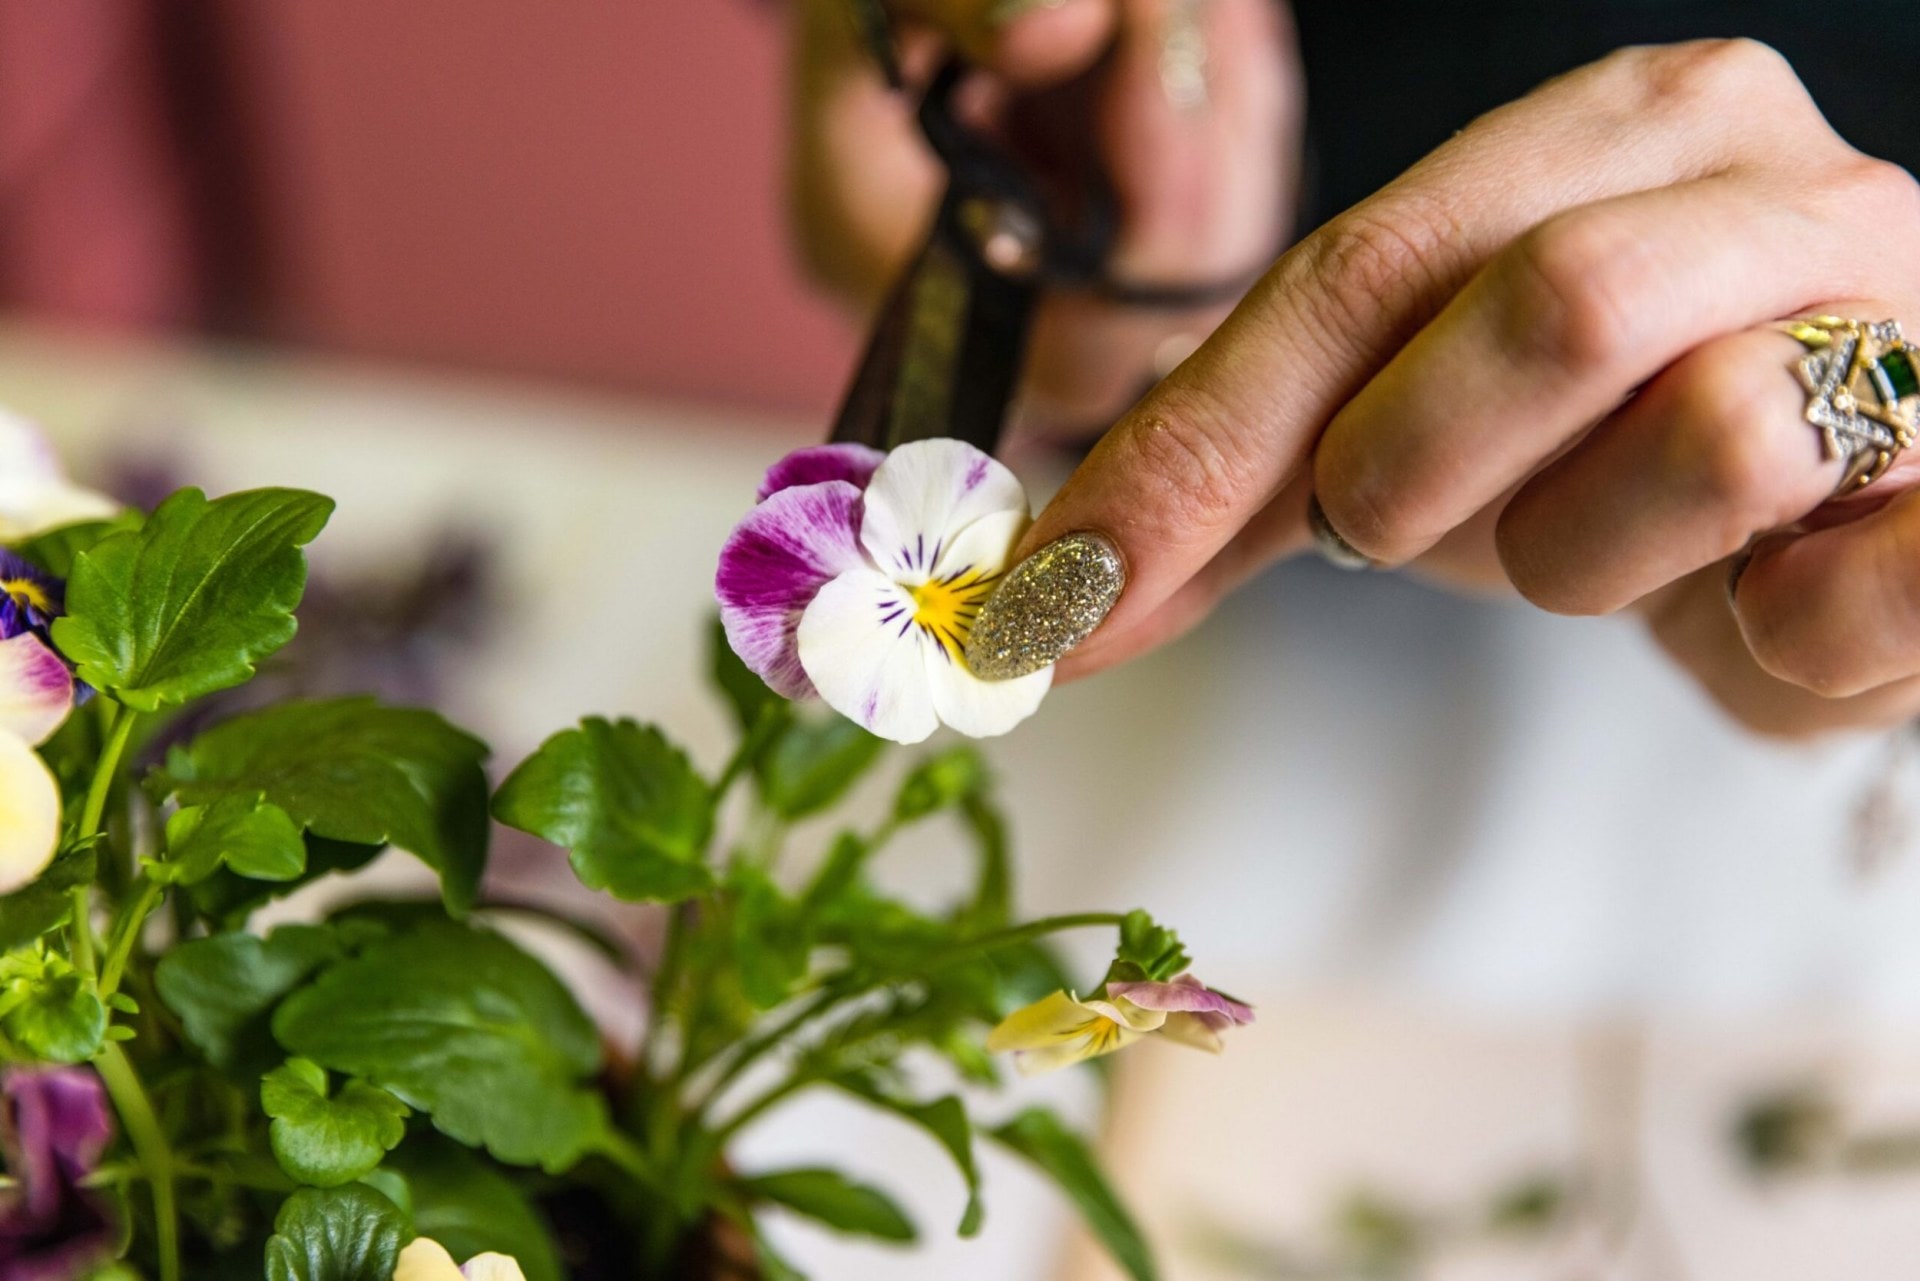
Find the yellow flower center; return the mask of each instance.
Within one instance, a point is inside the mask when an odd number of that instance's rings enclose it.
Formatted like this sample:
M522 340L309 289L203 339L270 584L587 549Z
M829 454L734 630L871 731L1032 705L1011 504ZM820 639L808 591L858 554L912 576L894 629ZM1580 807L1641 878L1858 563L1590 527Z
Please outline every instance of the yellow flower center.
M999 574L983 574L971 570L943 579L936 578L908 589L914 604L913 624L943 649L949 658L964 662L964 652L973 622Z
M0 579L0 590L21 604L44 613L52 613L53 603L43 585L28 579Z

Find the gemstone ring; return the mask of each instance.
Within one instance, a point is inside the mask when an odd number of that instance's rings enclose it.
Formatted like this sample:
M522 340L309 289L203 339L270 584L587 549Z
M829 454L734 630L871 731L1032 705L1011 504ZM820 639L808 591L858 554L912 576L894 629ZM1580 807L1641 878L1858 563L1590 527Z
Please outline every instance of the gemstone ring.
M1844 459L1847 466L1835 493L1855 492L1882 476L1897 457L1920 437L1920 350L1904 338L1899 321L1866 322L1824 315L1783 322L1778 326L1809 350L1793 367L1808 395L1806 418L1821 434L1827 459Z

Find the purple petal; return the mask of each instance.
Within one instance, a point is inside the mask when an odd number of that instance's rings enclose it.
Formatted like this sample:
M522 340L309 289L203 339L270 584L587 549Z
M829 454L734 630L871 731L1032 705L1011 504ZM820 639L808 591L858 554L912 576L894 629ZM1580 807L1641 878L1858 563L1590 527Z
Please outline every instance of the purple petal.
M44 742L64 722L75 700L75 681L65 662L34 634L23 634L0 640L0 729L14 734L33 746Z
M1206 1020L1212 1025L1214 1017L1223 1020L1223 1025L1252 1023L1254 1017L1253 1008L1208 988L1191 974L1183 974L1169 982L1110 982L1106 989L1111 996L1124 998L1143 1009L1214 1016Z
M781 489L752 510L722 546L715 589L728 642L746 664L785 698L805 698L815 692L799 661L795 634L801 615L823 585L846 571L867 564L858 540L863 508L861 491L845 479Z
M886 454L861 444L837 443L799 449L787 455L769 469L759 488L757 499L762 501L785 489L835 480L847 481L863 491Z
M113 1132L104 1090L95 1073L79 1067L50 1070L8 1072L4 1088L8 1103L0 1128L6 1146L7 1168L18 1183L0 1202L0 1281L71 1281L111 1255L117 1234L104 1200L78 1187L80 1180L94 1170Z

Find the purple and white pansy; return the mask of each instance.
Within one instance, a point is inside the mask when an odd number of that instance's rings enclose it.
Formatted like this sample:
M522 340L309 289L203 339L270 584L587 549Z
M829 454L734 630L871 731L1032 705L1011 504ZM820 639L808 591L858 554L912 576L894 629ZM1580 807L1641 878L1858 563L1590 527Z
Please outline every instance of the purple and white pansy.
M796 699L814 695L877 735L903 744L923 741L942 724L975 738L1003 734L1035 711L1052 683L1051 667L1014 680L987 682L972 675L963 656L973 621L1031 520L1025 492L1010 470L971 445L949 438L908 443L886 454L859 445L830 445L800 450L773 466L760 489L760 502L736 528L722 550L716 584L726 636L737 654L779 694Z
M10 552L0 549L0 893L9 893L31 882L46 868L57 848L60 829L61 803L57 782L34 748L63 724L73 705L77 686L71 671L52 646L48 628L62 606L63 585Z

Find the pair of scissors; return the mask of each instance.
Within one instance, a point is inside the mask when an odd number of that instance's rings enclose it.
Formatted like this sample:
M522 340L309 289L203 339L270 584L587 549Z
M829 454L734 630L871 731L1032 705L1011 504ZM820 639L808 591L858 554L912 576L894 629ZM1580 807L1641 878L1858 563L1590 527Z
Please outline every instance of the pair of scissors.
M1004 142L967 126L955 116L952 101L969 68L956 58L939 69L918 104L918 126L949 177L926 239L890 293L879 314L830 438L886 450L913 440L950 436L995 453L1019 382L1035 309L1044 288L1078 290L1130 305L1187 309L1241 296L1253 278L1175 286L1140 285L1114 280L1105 269L1118 226L1118 201L1104 172L1081 151L1079 170L1063 183L1057 173L1049 183L1014 155ZM897 91L901 83L884 20L874 0L856 4L869 42Z

